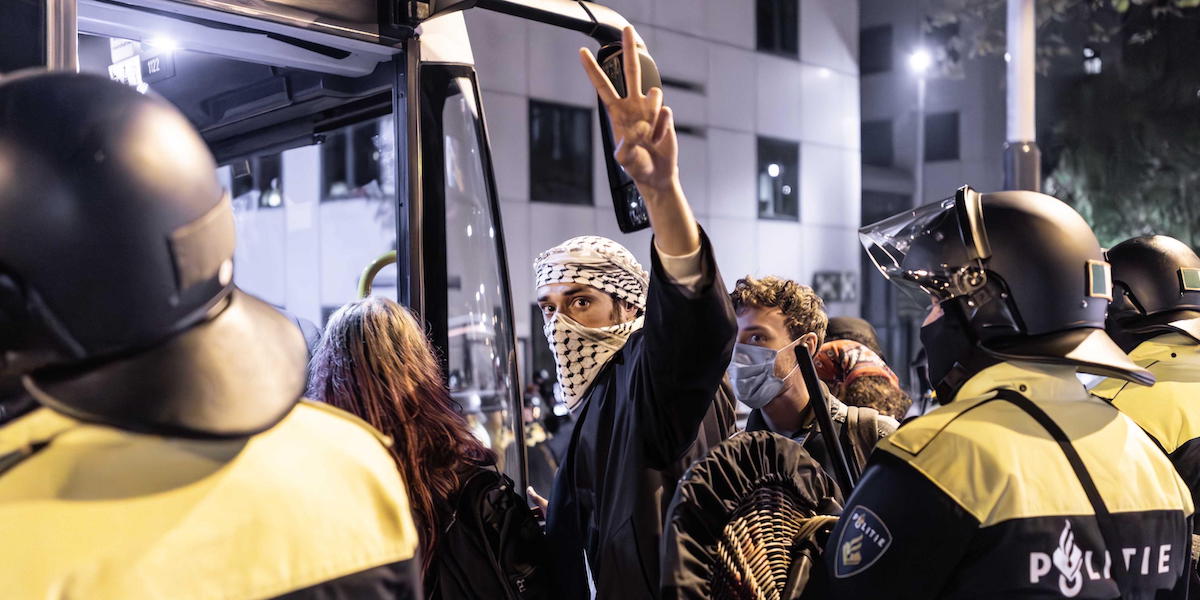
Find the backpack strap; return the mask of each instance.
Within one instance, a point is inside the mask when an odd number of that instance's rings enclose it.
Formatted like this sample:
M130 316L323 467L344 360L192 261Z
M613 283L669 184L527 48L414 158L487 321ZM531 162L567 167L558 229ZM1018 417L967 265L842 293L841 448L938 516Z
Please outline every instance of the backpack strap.
M1065 432L1039 407L1026 397L1012 390L1002 389L996 391L997 397L1014 405L1026 413L1048 432L1057 443L1074 471L1089 501L1092 505L1101 536L1110 556L1113 578L1120 592L1121 597L1130 597L1130 581L1113 519L1084 463Z
M867 407L847 405L848 412L847 416L845 438L847 445L859 471L864 469L871 453L880 439L879 433L878 410Z

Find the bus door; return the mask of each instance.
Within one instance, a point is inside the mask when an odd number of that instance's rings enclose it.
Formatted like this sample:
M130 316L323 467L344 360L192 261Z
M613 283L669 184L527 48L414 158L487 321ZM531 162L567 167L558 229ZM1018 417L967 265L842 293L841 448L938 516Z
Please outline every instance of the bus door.
M6 70L37 63L72 69L71 61L48 61L65 36L78 43L78 70L105 76L173 102L201 132L219 163L218 176L233 202L238 235L234 279L239 286L320 329L335 309L355 298L360 271L380 255L393 250L400 260L377 275L371 292L396 298L423 318L443 360L449 387L478 436L497 453L501 467L520 486L525 486L523 430L506 261L483 115L462 14L448 14L422 25L419 40L413 28L380 14L376 0L139 0L15 0L25 12L0 22L0 39L12 40L23 26L25 55L11 54ZM77 21L46 19L65 10L77 12Z

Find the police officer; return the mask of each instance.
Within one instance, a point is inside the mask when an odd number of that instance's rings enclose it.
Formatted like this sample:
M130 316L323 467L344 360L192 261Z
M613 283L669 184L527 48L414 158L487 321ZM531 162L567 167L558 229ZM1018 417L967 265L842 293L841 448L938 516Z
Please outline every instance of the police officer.
M1057 199L1034 192L1013 191L981 195L965 186L951 199L921 207L861 230L864 244L884 276L933 300L920 334L941 408L909 423L881 442L829 541L825 554L834 598L960 598L1166 598L1186 595L1190 542L1187 520L1193 509L1187 488L1149 437L1108 403L1088 395L1075 376L1077 370L1148 385L1154 376L1131 362L1102 329L1110 289L1109 268L1092 231L1078 214Z
M305 380L306 346L298 329L275 309L233 287L234 215L216 180L212 156L184 117L166 102L96 76L58 73L17 76L0 82L0 377L20 373L26 390L44 406L0 427L0 575L4 597L15 598L302 598L417 597L416 535L402 483L380 436L349 415L299 399Z
M1112 266L1113 300L1109 307L1105 328L1135 363L1151 372L1158 380L1152 388L1128 385L1122 380L1106 380L1092 390L1094 394L1110 400L1157 441L1191 490L1194 504L1200 489L1200 410L1200 259L1190 247L1171 237L1158 235L1132 238L1108 250L1107 257Z

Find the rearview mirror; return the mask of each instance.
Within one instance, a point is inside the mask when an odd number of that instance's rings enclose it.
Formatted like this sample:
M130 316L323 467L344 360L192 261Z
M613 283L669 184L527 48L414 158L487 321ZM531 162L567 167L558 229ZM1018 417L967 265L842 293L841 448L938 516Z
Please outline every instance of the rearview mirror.
M602 102L598 102L600 126L608 177L614 209L620 230L625 234L647 228L650 224L644 201L635 184L615 159L615 143L609 118ZM618 41L603 46L597 53L598 62L620 96L626 96L622 43ZM660 75L653 59L640 47L638 53L641 70L643 94L655 86L661 88Z

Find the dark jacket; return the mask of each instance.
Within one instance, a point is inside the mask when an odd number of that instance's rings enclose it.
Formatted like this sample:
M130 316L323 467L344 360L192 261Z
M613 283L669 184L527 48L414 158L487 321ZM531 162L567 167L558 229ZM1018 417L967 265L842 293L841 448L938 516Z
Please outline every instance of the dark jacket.
M657 597L660 583L658 554L665 513L678 481L691 463L733 432L733 402L719 387L731 357L736 331L734 314L706 238L701 253L706 276L694 298L669 281L654 253L644 328L634 333L599 374L584 397L570 445L555 482L549 505L548 532L560 598L586 598L588 593L583 555L585 550L599 599L641 600Z
M849 466L855 474L862 473L872 450L879 440L894 432L898 426L895 420L871 408L846 405L830 394L826 386L822 382L820 386L829 406L837 438L848 461L854 462ZM800 442L812 458L819 463L834 482L838 480L821 434L813 423L789 436L794 440ZM753 410L747 419L746 431L770 430L760 410ZM854 421L855 428L846 427L848 421Z

